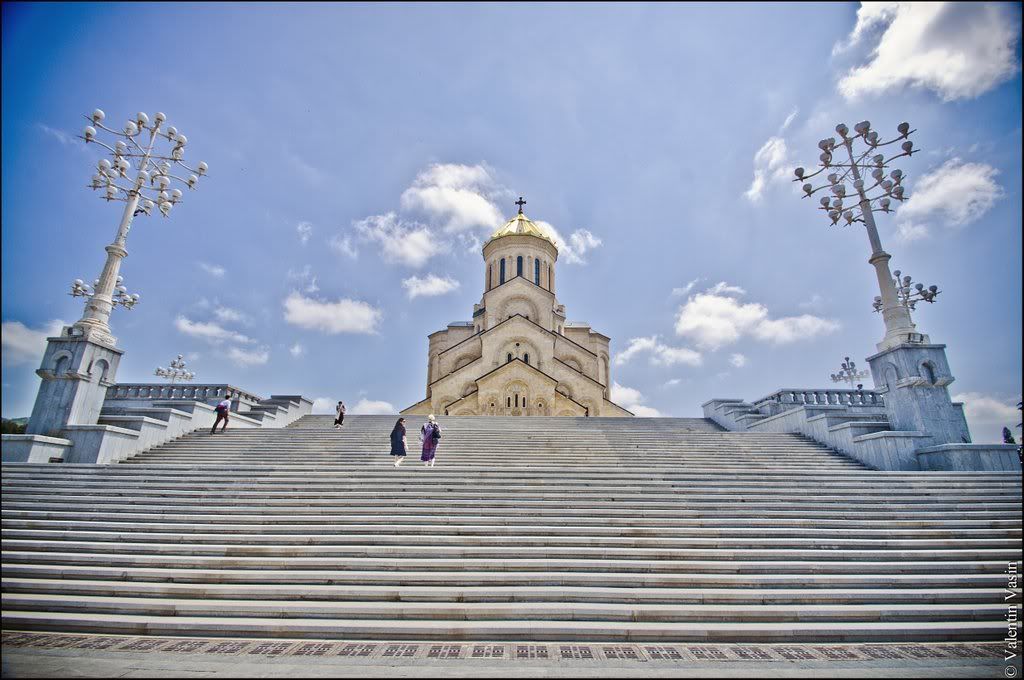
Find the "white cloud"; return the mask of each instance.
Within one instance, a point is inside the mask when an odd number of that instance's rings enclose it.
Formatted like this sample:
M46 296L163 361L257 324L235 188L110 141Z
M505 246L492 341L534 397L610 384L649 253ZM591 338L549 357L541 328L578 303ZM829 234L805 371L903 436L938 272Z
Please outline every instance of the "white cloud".
M756 153L753 160L754 170L754 176L750 186L744 195L749 200L753 202L759 202L769 181L788 179L788 171L790 163L786 141L781 136L773 136L768 139Z
M336 301L322 301L306 297L297 292L293 292L283 301L285 321L294 325L311 330L316 330L329 334L354 333L375 334L382 315L381 311L364 302L344 298Z
M933 171L923 176L916 183L909 199L899 207L896 216L898 238L903 241L910 241L925 237L929 233L925 222L938 223L950 228L959 228L977 220L985 214L1004 193L1002 187L994 180L999 170L987 164L965 162L958 158L952 158Z
M964 409L974 442L981 443L1002 443L1002 427L1009 427L1015 438L1020 440L1020 431L1015 428L1021 421L1021 414L1016 407L1019 398L1007 401L975 391L953 395L952 401L964 403Z
M908 222L896 222L896 240L902 243L908 243L928 237L930 233L928 227L920 223Z
M794 317L787 317L776 319L765 319L753 328L753 334L756 338L778 344L788 344L794 342L832 333L838 330L840 326L836 321L806 314Z
M302 287L304 292L309 293L314 293L319 291L318 280L317 276L313 273L311 265L307 264L300 270L289 269L286 275L288 280L299 282Z
M301 244L306 245L310 239L313 229L313 225L307 221L302 221L297 224L296 229Z
M730 362L733 366L737 368L741 368L745 366L747 362L746 356L740 353L735 353L730 355Z
M222 306L218 306L213 312L215 317L220 321L226 323L246 323L249 321L249 317L240 311L230 308Z
M781 127L780 132L784 132L793 122L796 118L799 112L799 109L795 107L791 113L787 117L783 123Z
M360 415L386 415L395 414L398 412L391 403L385 401L362 399L351 408L350 413Z
M385 214L370 216L353 224L356 230L364 240L378 243L382 257L385 261L398 263L415 268L423 267L433 256L443 252L444 244L436 239L432 231L424 225L414 222L403 222L393 211Z
M680 384L682 380L678 378L674 378L667 381L663 384L663 388L667 388L676 386Z
M683 287L672 288L671 296L684 296L688 294L693 290L696 285L700 280L700 278L697 278L690 281Z
M199 267L212 276L216 278L223 278L226 274L226 269L223 267L218 265L210 264L203 262L198 262Z
M37 363L41 361L46 348L46 338L60 335L62 329L67 323L61 320L55 319L39 329L33 329L29 328L19 321L3 321L0 325L0 338L2 342L2 364L9 367L29 363Z
M311 413L315 415L335 415L336 411L337 400L326 397L316 397L313 402Z
M293 357L297 358L301 356L305 353L305 347L299 343L295 343L289 348L289 352Z
M552 239L559 251L559 255L566 264L586 264L584 257L587 252L602 245L602 241L586 229L578 229L571 234L568 240L564 239L555 227L550 223L540 220L534 220L535 224Z
M815 310L823 308L827 300L820 294L814 292L809 299L798 304L799 307L803 309L808 309Z
M645 397L636 389L623 386L613 381L610 393L610 400L626 409L639 417L661 417L662 415L658 410L652 407L644 406Z
M413 299L420 296L424 296L428 297L441 295L458 289L460 285L459 282L447 276L443 278L431 274L423 278L413 276L402 281L402 285L406 290L409 299Z
M352 259L358 259L358 251L355 247L350 236L348 235L335 234L328 242L329 247L336 252Z
M917 2L879 3L864 2L858 13L857 23L846 45L836 45L836 53L877 36L869 55L870 62L853 68L839 81L838 89L848 99L905 87L925 88L935 91L945 101L977 97L1009 78L1019 69L1015 46L1020 32L1019 18L1012 3Z
M730 285L727 282L721 281L705 291L713 295L734 295L741 296L746 294L746 290L743 288L738 286Z
M699 347L715 350L722 346L735 343L745 333L767 318L768 312L764 306L756 303L741 303L731 297L706 293L700 293L693 296L680 308L675 327L677 335L694 339Z
M751 335L759 339L781 344L807 339L834 332L839 326L838 322L805 314L800 316L771 319L767 307L758 303L740 303L733 295L741 295L744 289L721 282L707 291L691 296L679 310L675 328L677 335L693 339L700 348L714 350L738 341L745 335Z
M236 332L226 329L216 323L193 321L184 316L180 315L175 319L175 326L181 333L216 344L226 341L245 344L255 342L251 338Z
M643 337L630 339L627 349L615 356L614 365L625 365L633 356L643 353L650 353L650 361L651 365L670 366L678 364L684 364L692 366L699 366L702 362L702 357L700 353L685 347L670 347L660 342L657 335L647 338Z
M269 348L263 347L248 350L244 350L237 347L230 347L227 353L227 358L240 367L247 367L257 365L265 365L269 359Z
M504 222L502 214L491 200L509 192L498 188L489 168L483 164L471 166L456 164L434 164L418 174L413 183L400 197L401 210L424 216L431 223L450 233L481 229L495 229Z
M515 196L508 188L499 184L485 163L475 165L447 164L432 164L417 175L411 186L401 194L398 210L370 216L352 223L361 240L378 243L384 260L418 268L424 266L433 255L454 251L460 242L468 253L479 253L482 237L487 237L506 220L497 204ZM586 229L577 229L565 238L548 222L534 221L554 241L564 262L572 264L586 264L585 255L602 244L601 239ZM330 245L341 252L349 252L342 240Z
M87 148L84 140L77 139L76 137L63 130L53 128L43 123L37 123L36 126L40 131L59 142L63 145L73 147L79 149L84 152L88 152L91 147Z

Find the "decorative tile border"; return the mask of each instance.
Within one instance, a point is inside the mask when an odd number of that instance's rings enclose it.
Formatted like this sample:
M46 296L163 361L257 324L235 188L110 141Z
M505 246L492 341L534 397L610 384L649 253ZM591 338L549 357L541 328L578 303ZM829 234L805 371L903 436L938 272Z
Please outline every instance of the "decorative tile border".
M15 632L2 632L2 646L32 649L74 649L116 652L227 656L245 658L347 658L353 660L467 662L479 661L530 662L539 661L590 664L659 664L680 665L710 663L742 663L859 662L899 662L912 664L924 660L1002 660L1001 643L912 643L812 644L613 644L591 643L374 643L321 640L300 641L219 639L215 638L175 638Z

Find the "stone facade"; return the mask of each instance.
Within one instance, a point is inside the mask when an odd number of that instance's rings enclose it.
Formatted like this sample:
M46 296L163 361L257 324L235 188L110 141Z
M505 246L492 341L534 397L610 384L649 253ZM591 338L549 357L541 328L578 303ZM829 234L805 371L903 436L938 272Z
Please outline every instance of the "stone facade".
M402 414L573 416L632 416L630 412L610 401L610 339L584 324L566 322L565 308L556 298L558 247L538 226L521 213L498 230L484 246L484 292L480 303L473 306L473 321L453 323L429 336L426 399L403 410Z

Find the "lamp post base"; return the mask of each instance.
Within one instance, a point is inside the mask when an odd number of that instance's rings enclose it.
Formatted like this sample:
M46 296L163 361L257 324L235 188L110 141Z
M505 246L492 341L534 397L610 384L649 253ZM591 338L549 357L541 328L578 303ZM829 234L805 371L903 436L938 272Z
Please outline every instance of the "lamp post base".
M40 367L36 372L42 379L26 432L30 434L59 437L66 426L96 424L99 418L108 387L115 383L116 373L123 350L117 349L108 333L105 339L100 329L85 330L77 325L64 327L60 336L48 338L46 350Z
M954 380L946 358L945 345L927 343L927 336L924 341L900 344L882 349L879 353L867 358L877 392L883 393L888 419L893 430L925 432L931 439L927 446L970 443L971 439L962 404L952 402L947 388Z

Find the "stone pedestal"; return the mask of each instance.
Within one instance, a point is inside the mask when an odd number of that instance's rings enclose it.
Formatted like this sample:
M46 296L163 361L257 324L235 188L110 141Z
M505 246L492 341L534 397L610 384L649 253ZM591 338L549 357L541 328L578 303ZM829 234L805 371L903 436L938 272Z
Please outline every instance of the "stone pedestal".
M931 439L926 445L958 444L972 442L962 405L951 401L947 387L954 381L945 354L945 345L925 343L905 343L884 350L867 358L877 391L883 395L889 421L893 430L916 431L927 434Z
M65 326L59 337L48 338L48 344L40 368L36 371L42 380L27 428L25 433L53 437L62 437L62 431L69 425L92 425L98 422L108 387L114 385L117 368L123 352L97 334L85 335L77 326Z

